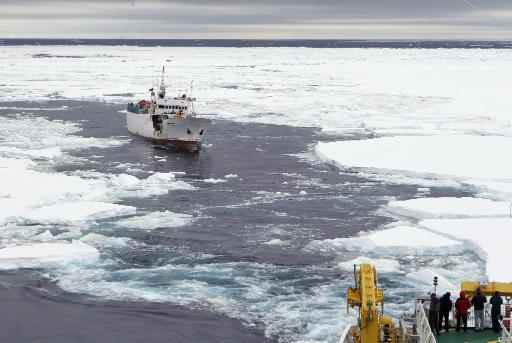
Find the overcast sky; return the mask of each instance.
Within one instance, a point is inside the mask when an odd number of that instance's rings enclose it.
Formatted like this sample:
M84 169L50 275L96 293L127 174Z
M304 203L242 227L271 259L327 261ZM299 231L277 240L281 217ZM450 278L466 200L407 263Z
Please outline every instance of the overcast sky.
M512 0L284 0L61 0L0 0L0 37L7 38L225 38L298 39L302 38L333 39L512 39Z

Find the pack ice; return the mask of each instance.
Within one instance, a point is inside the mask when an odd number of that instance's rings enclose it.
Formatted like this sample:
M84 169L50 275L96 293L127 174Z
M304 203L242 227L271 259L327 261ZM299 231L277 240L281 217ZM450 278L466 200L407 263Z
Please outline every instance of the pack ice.
M386 209L395 214L411 219L415 230L426 230L462 244L465 250L470 250L478 254L486 263L485 267L487 276L490 280L503 281L512 281L511 277L506 272L507 253L500 241L504 231L511 227L510 208L509 198L512 193L512 162L505 157L512 148L512 138L497 136L456 135L437 135L433 136L407 136L385 137L373 139L342 141L327 143L318 143L314 149L321 160L335 165L346 171L356 171L367 176L393 183L415 183L433 185L438 181L456 187L473 190L479 197L473 198L468 197L460 198L451 197L414 199L403 201L391 201ZM408 237L411 228L401 228L402 232L395 232L395 237ZM473 277L480 279L479 271L475 269ZM410 245L414 245L414 238L411 237Z
M126 240L119 238L111 238L91 232L79 240L67 241L71 238L80 238L82 231L97 220L102 219L131 216L136 213L136 207L117 204L115 202L127 197L145 197L164 194L173 189L194 189L189 184L176 180L174 173L154 173L142 179L126 174L112 175L97 173L77 175L53 172L53 166L59 163L73 160L68 151L92 147L103 148L125 144L122 140L111 138L107 139L87 138L73 135L81 129L74 123L48 120L42 117L33 117L26 115L13 118L0 117L0 131L4 138L0 147L0 224L2 240L0 251L0 269L27 268L64 268L71 264L85 264L97 261L103 248L126 246ZM172 214L176 218L192 220L185 215ZM49 229L56 228L60 233L54 236ZM160 214L149 214L156 217Z

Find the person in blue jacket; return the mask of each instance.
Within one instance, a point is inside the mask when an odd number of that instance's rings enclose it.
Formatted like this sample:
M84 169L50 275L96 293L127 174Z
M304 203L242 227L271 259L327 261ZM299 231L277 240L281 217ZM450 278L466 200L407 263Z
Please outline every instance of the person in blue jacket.
M444 318L445 326L445 331L448 332L449 330L449 314L452 310L453 308L453 304L450 298L452 293L448 292L441 297L440 301L439 322L439 330L443 329L442 328Z
M500 295L499 291L495 291L494 295L490 298L490 304L492 305L491 310L492 325L494 332L499 332L500 330L500 325L498 321L498 317L501 313L501 305L503 304L503 300L501 296Z

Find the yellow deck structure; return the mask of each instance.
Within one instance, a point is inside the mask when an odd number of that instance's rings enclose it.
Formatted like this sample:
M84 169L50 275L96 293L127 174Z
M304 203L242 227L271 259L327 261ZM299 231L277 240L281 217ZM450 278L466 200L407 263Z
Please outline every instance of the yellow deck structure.
M428 319L422 304L424 300L416 299L415 304L415 312L412 317L401 316L398 327L394 325L392 318L384 315L384 291L378 287L378 280L376 268L369 264L362 264L354 267L355 287L348 288L347 303L347 313L353 308L359 308L357 325L348 326L341 338L340 343L402 343L411 342L434 343L498 343L498 337L502 337L500 342L512 343L512 332L505 328L512 320L506 317L500 325L504 330L500 333L496 333L491 330L477 332L470 328L465 333L462 329L459 333L453 330L447 333L443 332L438 336L434 336L428 323ZM484 283L476 281L462 281L461 290L465 292L468 297L475 295L478 288L484 296L493 296L496 290L509 302L512 298L512 283L506 283L494 282Z

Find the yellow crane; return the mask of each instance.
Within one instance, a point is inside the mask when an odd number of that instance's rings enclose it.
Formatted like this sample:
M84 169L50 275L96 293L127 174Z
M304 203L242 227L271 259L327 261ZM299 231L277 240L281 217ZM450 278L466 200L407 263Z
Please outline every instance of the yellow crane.
M352 334L356 343L396 342L396 330L393 324L392 317L383 315L384 305L384 293L382 289L378 287L377 274L375 267L369 264L363 264L354 267L355 287L348 289L348 305L347 312L350 308L359 307L359 312L358 327Z
M414 324L411 328L400 320L400 328L396 328L391 317L384 315L384 292L378 285L377 271L374 266L369 264L354 265L355 286L348 289L347 305L347 313L352 308L358 308L358 318L357 325L348 326L340 339L340 343L380 343L384 342L393 343L411 342L413 337L421 337L420 341L435 343L439 337L433 335L422 305L421 299L415 299L415 309ZM512 283L492 282L484 283L476 281L461 281L461 291L465 292L468 297L475 295L478 287L484 296L492 296L497 290L507 301L505 308L505 317L510 318L512 314L512 304L508 304L512 298ZM450 333L442 335L444 339L448 338L450 342L466 342L473 334L464 332L460 335L454 331ZM506 342L512 342L511 331ZM499 343L492 339L490 343ZM511 319L507 319L509 324ZM483 337L478 337L483 340Z

